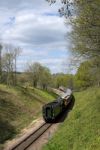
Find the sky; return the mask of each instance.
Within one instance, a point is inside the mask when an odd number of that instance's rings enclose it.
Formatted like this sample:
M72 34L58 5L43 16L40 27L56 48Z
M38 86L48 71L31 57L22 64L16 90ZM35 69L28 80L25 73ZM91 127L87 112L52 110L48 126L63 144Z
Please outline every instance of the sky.
M27 65L25 64L30 63L39 62L43 65L50 68L51 72L54 73L63 72L67 72L67 66L62 64L69 64L66 62L68 62L70 55L70 44L68 40L67 39L67 34L71 31L71 27L68 25L65 26L64 18L59 16L58 10L60 6L59 2L51 6L44 0L0 0L0 41L4 43L9 43L22 48L22 52L18 58L17 63L17 70L19 71L23 71L25 70Z

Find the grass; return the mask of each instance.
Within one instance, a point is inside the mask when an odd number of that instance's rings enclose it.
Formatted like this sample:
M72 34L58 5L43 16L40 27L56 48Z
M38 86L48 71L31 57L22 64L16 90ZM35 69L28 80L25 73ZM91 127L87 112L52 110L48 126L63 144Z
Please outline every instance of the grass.
M100 88L91 88L84 91L75 93L74 92L75 100L75 104L72 111L69 114L67 118L60 126L58 130L55 134L53 138L49 141L47 145L43 147L43 150L99 150L100 148Z
M55 98L48 93L49 92L38 90L40 89L30 88L19 87L11 88L13 87L8 88L7 86L3 85L0 84L0 145L1 149L6 140L11 139L17 134L25 127L27 127L29 123L30 123L35 119L41 115L41 108L43 104L53 100Z

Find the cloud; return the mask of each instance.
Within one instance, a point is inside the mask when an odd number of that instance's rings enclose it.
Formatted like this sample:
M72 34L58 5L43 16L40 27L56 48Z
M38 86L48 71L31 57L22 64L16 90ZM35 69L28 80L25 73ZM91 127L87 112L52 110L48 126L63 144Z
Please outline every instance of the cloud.
M32 13L23 12L25 13L21 15L21 14L16 15L15 23L12 28L10 28L8 27L7 31L6 29L2 37L3 39L8 41L9 40L14 40L18 41L22 43L33 43L34 45L41 44L39 45L45 44L45 45L49 43L59 42L64 41L64 35L66 31L65 30L65 26L64 26L62 18L60 18L57 16L49 16L35 15L34 12Z
M15 45L21 46L23 50L23 52L18 60L18 68L23 71L24 68L20 62L21 58L23 62L32 61L32 60L41 62L43 64L50 67L50 68L54 73L61 69L57 69L58 65L56 64L61 64L64 58L63 56L67 53L68 56L68 50L66 50L66 45L70 44L66 41L65 36L66 33L71 31L71 27L69 25L66 29L64 22L64 19L59 17L57 10L59 6L59 2L58 4L50 7L46 1L45 3L45 0L16 0L2 0L4 1L0 1L0 26L1 30L0 33L1 37L0 37L4 43L11 43ZM55 67L55 72L54 69L54 65Z

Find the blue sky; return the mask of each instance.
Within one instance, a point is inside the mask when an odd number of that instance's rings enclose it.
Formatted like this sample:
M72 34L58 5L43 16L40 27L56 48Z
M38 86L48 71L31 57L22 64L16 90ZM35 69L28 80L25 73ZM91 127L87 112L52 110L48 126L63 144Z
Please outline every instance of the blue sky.
M65 37L71 30L71 28L69 25L65 26L64 19L64 18L59 17L58 10L59 6L59 2L55 5L49 6L49 4L44 0L2 0L4 1L0 1L0 40L4 43L10 43L19 46L23 49L17 63L17 70L20 71L24 71L26 68L26 63L39 62L44 65L50 68L50 69L52 73L63 72L67 72L67 67L62 65L64 64L68 64L69 57L69 49L70 51L69 41L66 40Z

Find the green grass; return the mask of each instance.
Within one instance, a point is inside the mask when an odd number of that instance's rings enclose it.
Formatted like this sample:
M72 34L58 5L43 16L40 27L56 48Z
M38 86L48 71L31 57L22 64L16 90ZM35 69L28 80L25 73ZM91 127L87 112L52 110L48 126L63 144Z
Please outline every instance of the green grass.
M93 88L80 92L74 93L75 99L75 104L72 110L68 115L68 116L65 121L61 124L54 136L48 143L47 145L43 147L43 150L100 150L100 88Z
M0 146L1 148L5 141L12 138L17 134L25 127L27 127L29 123L30 123L35 119L40 116L41 116L41 109L43 104L53 100L55 98L48 93L49 92L38 90L40 89L30 88L19 87L11 88L13 87L8 88L8 87L4 85L0 85Z

